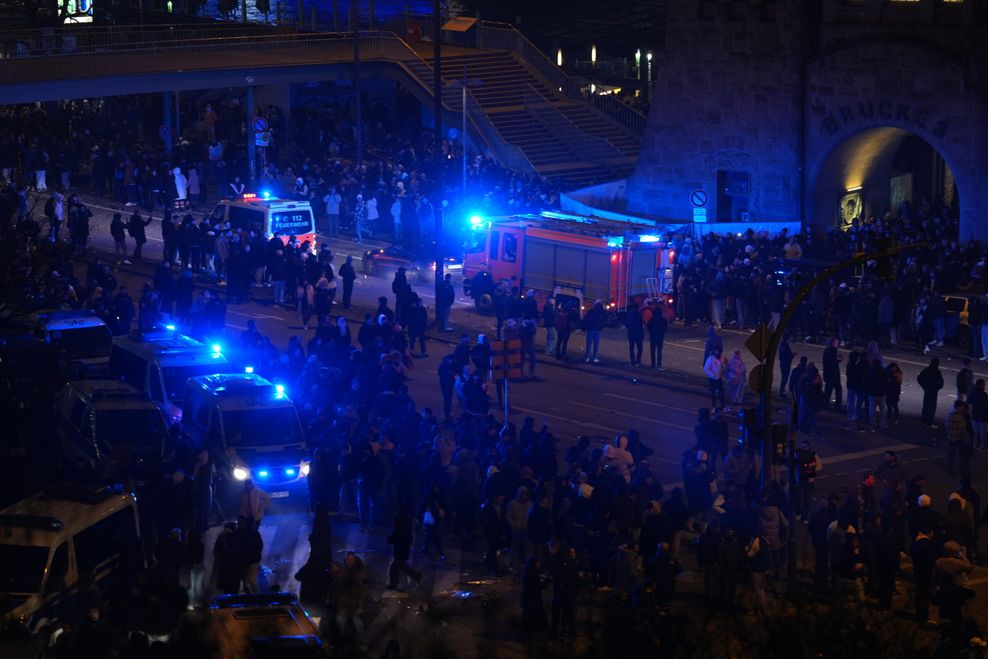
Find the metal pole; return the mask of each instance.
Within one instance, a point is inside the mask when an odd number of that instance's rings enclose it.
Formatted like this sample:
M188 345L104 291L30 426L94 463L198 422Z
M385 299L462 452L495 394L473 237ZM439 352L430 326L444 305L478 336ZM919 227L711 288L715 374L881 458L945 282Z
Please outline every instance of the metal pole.
M338 0L333 0L332 8L333 18L333 31L339 33L339 11Z
M310 22L312 31L316 31L317 27L317 10L315 4L310 7L311 11L311 18Z
M356 158L358 165L362 159L363 151L362 116L362 98L360 68L360 50L359 19L357 6L356 2L353 1L351 15L354 28L353 39L354 73L355 107L356 151Z
M369 0L368 4L369 10L369 28L372 32L375 28L374 13L374 0Z
M303 21L303 14L304 16L303 7L303 0L297 0L297 25L300 30L304 28Z
M503 427L507 427L509 423L509 413L510 409L509 400L509 378L506 376L503 380L503 385L504 389L503 393L504 413L504 418ZM507 349L505 351L507 354Z
M174 91L175 107L175 128L174 139L181 140L180 114L181 114L180 104L180 100L179 91Z
M466 108L467 104L467 95L466 78L464 74L464 84L462 88L462 99L461 103L462 119L461 145L462 149L461 157L462 163L462 184L464 196L467 189L467 112Z
M248 22L248 15L247 0L241 0L242 22Z
M167 92L163 92L162 96L163 106L163 133L161 136L164 143L164 147L166 154L170 157L172 153L173 145L172 128L171 105L171 95Z
M433 81L435 142L434 147L434 184L433 203L436 253L435 258L435 295L438 302L442 282L444 277L443 268L443 221L442 214L443 210L442 159L442 87L441 64L441 27L440 0L434 0L434 28L433 41L434 51L433 55L434 77ZM437 305L436 311L438 324L440 321Z
M256 165L255 161L256 149L256 138L254 128L254 116L255 112L254 99L254 87L250 85L246 87L246 105L247 145L248 163L249 167L248 176L251 181L255 180L256 172Z

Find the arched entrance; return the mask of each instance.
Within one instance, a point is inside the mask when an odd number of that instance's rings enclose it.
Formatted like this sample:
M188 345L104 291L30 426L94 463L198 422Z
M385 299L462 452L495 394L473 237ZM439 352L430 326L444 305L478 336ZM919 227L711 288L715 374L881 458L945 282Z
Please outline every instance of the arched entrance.
M823 229L847 228L854 218L881 217L888 213L895 217L908 208L914 213L919 209L945 205L953 210L955 217L960 207L960 198L954 174L944 157L925 139L906 129L892 126L879 126L862 130L839 142L819 167L811 184L811 223Z

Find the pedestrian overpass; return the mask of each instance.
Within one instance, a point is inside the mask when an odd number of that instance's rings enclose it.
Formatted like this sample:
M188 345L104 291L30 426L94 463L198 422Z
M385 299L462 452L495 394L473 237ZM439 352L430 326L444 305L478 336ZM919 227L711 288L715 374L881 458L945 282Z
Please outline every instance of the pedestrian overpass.
M73 26L47 31L0 32L0 97L6 105L105 96L189 91L233 87L248 90L267 87L285 88L294 83L353 78L358 52L361 79L388 78L399 80L429 108L433 98L432 44L410 44L392 32L324 33L291 28L217 23L198 25L164 26ZM467 127L472 141L487 145L507 168L561 177L576 185L627 175L635 165L646 118L613 97L588 97L580 81L566 75L509 24L479 24L469 45L442 45L444 124Z

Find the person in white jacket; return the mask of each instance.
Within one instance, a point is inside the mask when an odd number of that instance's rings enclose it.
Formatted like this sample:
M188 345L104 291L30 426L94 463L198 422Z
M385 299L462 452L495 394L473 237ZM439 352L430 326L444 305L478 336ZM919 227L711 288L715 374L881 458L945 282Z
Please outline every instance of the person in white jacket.
M711 401L711 407L718 411L722 410L725 406L724 381L724 364L720 349L714 349L708 357L704 365L704 373L707 378Z
M634 459L631 453L627 449L629 441L627 436L621 435L616 438L612 444L606 446L604 452L604 457L607 462L627 483L631 483L631 474L634 468Z

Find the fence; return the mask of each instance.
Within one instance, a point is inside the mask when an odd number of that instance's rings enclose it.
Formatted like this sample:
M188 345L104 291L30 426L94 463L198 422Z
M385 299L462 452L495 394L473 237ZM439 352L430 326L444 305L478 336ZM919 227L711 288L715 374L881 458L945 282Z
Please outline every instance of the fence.
M621 151L604 138L588 134L578 127L567 117L556 109L551 100L547 98L529 83L525 89L524 100L525 108L543 124L554 136L560 140L580 159L604 166L616 174L612 163L622 161L624 157Z
M589 95L585 90L589 89L589 80L570 77L511 24L486 22L477 25L477 47L506 50L517 53L525 63L552 85L553 91L573 101L588 102L599 111L628 130L636 138L641 139L648 119L642 114L614 97Z

